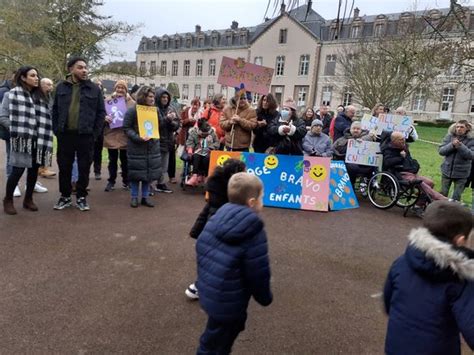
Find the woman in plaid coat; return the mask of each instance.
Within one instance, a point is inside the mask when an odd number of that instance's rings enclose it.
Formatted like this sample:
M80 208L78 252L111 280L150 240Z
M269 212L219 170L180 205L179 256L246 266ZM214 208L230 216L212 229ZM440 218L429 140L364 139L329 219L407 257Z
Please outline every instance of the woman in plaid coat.
M23 207L30 211L37 211L38 209L32 198L38 175L38 167L43 166L50 166L52 157L53 139L51 115L46 98L42 97L39 88L39 76L36 68L29 66L22 66L16 73L14 80L16 86L8 94L9 103L8 107L10 123L10 142L11 148L10 163L12 167L12 172L8 177L5 196L3 203L5 213L11 215L17 214L13 201L13 192L26 168L27 170L27 184Z

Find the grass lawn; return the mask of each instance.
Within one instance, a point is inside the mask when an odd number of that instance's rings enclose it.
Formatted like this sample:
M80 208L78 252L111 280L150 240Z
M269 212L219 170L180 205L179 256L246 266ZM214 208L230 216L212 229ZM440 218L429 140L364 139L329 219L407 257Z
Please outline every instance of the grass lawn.
M440 168L443 158L438 153L438 146L433 144L418 141L414 143L411 143L410 148L412 156L417 159L420 165L420 174L433 179L435 183L435 189L439 191L441 186L441 175ZM447 128L428 127L418 126L417 131L419 135L419 138L433 142L436 142L440 143L447 132ZM463 197L463 202L471 206L472 200L472 191L470 188L464 190Z

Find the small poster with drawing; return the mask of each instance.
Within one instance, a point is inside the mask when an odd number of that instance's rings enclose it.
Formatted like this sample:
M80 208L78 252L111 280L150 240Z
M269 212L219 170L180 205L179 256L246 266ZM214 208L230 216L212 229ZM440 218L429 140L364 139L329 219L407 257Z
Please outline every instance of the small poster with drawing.
M110 129L120 128L123 126L123 122L124 118L127 108L126 102L124 97L118 97L114 98L111 98L105 101L105 107L107 115L111 117L113 121L109 125Z
M147 137L156 139L160 139L159 130L159 125L158 114L156 106L136 105L138 125L140 137L143 138Z

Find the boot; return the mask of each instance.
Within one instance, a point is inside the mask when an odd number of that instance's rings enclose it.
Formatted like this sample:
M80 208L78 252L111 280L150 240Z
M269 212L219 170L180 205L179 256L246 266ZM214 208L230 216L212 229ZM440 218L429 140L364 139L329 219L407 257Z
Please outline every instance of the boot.
M192 176L186 183L186 185L193 186L197 186L198 184L198 175L196 174L192 174Z
M31 211L38 211L38 207L36 205L33 201L32 197L27 197L25 196L23 203L23 208L28 210Z
M147 198L142 198L141 201L141 205L148 207L154 207L154 204L150 202Z
M7 198L5 197L3 201L4 212L9 215L16 215L17 213L16 209L14 208L13 199L11 198Z

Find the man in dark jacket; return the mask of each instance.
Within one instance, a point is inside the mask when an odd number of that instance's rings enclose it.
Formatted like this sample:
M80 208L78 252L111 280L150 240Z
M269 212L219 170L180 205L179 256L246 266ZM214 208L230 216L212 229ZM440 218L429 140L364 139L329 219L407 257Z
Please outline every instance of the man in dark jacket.
M270 290L270 271L267 242L263 222L257 214L262 208L263 185L256 176L241 172L233 175L229 182L228 189L229 203L221 207L206 225L198 239L196 245L198 264L198 279L197 284L201 306L208 315L208 320L206 328L200 340L199 354L229 354L234 341L238 335L245 327L248 304L252 295L259 304L266 306L272 302L272 294Z
M316 113L316 118L320 120L323 124L323 127L322 132L327 135L329 135L330 126L332 118L332 116L329 112L329 107L326 105L321 105L318 113Z
M402 354L407 355L461 355L460 332L470 348L474 349L474 252L465 247L473 226L473 221L469 210L457 203L445 201L436 201L428 206L425 213L422 228L412 230L408 237L409 244L404 254L394 262L389 272L384 289L384 299L385 309L389 317L385 347L385 354L392 355Z
M168 168L171 149L174 153L174 133L179 129L180 125L179 115L177 113L175 109L171 104L171 96L167 90L163 88L158 88L156 91L155 100L158 109L159 121L160 145L162 165L161 163L162 170L162 174L155 188L156 191L163 193L172 193L173 191L166 186L165 179L165 175L168 171Z
M341 137L344 136L345 131L350 127L354 118L356 113L356 109L354 106L350 105L346 107L345 111L340 112L336 118L335 120L334 129L334 136L333 140L334 142Z
M79 178L76 184L77 192L77 206L82 212L90 209L86 199L90 168L92 162L94 143L103 129L105 117L105 110L103 96L99 87L88 79L88 70L86 61L79 57L72 57L67 64L69 74L66 79L58 85L55 94L52 113L53 129L57 139L57 160L59 168L59 185L61 196L53 209L61 210L72 205L71 196L72 187L71 183L72 165L77 155Z
M439 147L439 154L445 157L441 166L442 178L441 185L442 183L441 192L444 196L448 196L449 190L452 183L454 183L454 190L452 196L452 200L460 201L466 182L470 175L471 164L474 159L474 134L472 134L472 128L470 123L465 120L460 120L449 128L448 133Z

